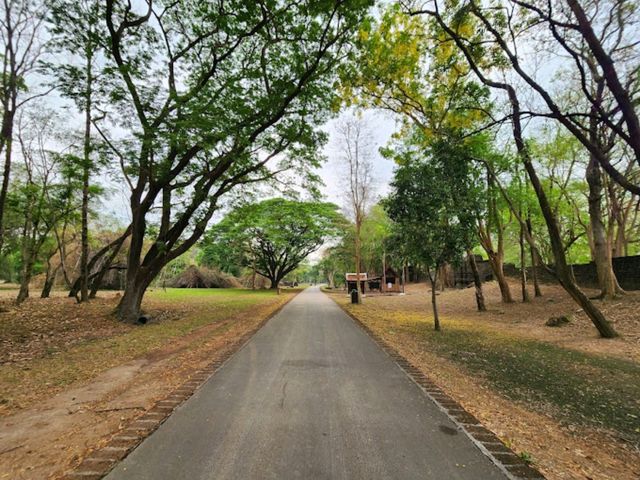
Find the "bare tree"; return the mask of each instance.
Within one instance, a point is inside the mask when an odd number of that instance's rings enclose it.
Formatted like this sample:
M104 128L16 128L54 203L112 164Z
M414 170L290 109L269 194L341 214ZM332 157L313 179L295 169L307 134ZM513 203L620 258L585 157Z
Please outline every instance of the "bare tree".
M360 280L361 270L361 229L368 210L372 203L374 197L373 190L374 182L372 161L373 153L373 140L369 129L365 120L351 116L341 120L336 128L338 134L340 155L339 160L344 163L346 172L344 180L344 194L348 212L354 222L355 230L354 240L355 254L355 269L357 281L358 303L361 302Z
M14 138L14 128L17 111L27 102L45 93L31 93L24 95L27 91L27 79L37 68L42 46L39 36L43 22L42 9L40 2L31 0L2 0L0 16L0 54L2 65L2 72L0 80L0 106L2 110L2 117L0 127L0 156L4 157L3 175L2 184L0 188L0 252L4 242L4 231L3 222L12 164L12 146Z

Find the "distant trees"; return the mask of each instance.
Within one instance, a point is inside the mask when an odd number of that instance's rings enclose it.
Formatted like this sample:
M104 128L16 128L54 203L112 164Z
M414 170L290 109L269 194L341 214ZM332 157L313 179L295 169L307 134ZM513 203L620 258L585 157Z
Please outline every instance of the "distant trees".
M69 223L73 222L78 205L75 200L80 190L80 186L76 179L77 175L76 165L72 156L61 154L49 148L55 144L60 125L60 117L49 111L39 112L31 111L27 113L21 112L19 122L17 135L23 160L9 194L10 207L22 221L17 225L19 242L21 271L20 276L20 288L17 298L17 303L22 303L29 295L30 283L36 262L40 260L45 246L49 245L46 256L47 266L47 277L50 275L51 257L61 251L61 242L67 241L58 234ZM47 278L43 292L44 296L48 295L50 278Z
M270 280L272 289L277 289L282 279L299 267L304 260L327 240L337 237L344 226L345 220L337 211L337 206L329 203L303 202L277 198L239 207L230 212L223 220L208 230L202 243L202 259L224 270L229 268L229 259L234 259L236 264L249 268ZM222 259L227 259L222 265Z

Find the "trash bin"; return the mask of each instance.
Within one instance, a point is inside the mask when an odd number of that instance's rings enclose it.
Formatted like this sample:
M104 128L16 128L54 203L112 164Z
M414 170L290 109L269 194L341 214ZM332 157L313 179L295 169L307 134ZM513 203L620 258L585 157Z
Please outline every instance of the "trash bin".
M354 288L351 292L351 303L353 304L357 304L358 302L358 291L355 289Z

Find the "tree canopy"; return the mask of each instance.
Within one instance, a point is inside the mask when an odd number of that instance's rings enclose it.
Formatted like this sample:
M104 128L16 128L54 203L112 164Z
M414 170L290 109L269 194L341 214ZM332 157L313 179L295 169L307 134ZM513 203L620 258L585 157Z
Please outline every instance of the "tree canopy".
M334 204L317 202L304 202L275 198L252 204L242 206L233 210L220 222L208 230L203 241L203 261L229 271L235 263L250 268L271 280L271 288L277 288L281 280L288 274L296 269L307 257L321 246L325 241L335 237L340 233L345 221Z

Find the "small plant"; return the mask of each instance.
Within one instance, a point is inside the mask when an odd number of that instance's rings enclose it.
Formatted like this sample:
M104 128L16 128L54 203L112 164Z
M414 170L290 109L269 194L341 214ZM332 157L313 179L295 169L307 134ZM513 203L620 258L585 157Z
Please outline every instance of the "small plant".
M519 457L528 465L530 465L533 463L533 459L532 454L526 451L523 451L519 453Z

